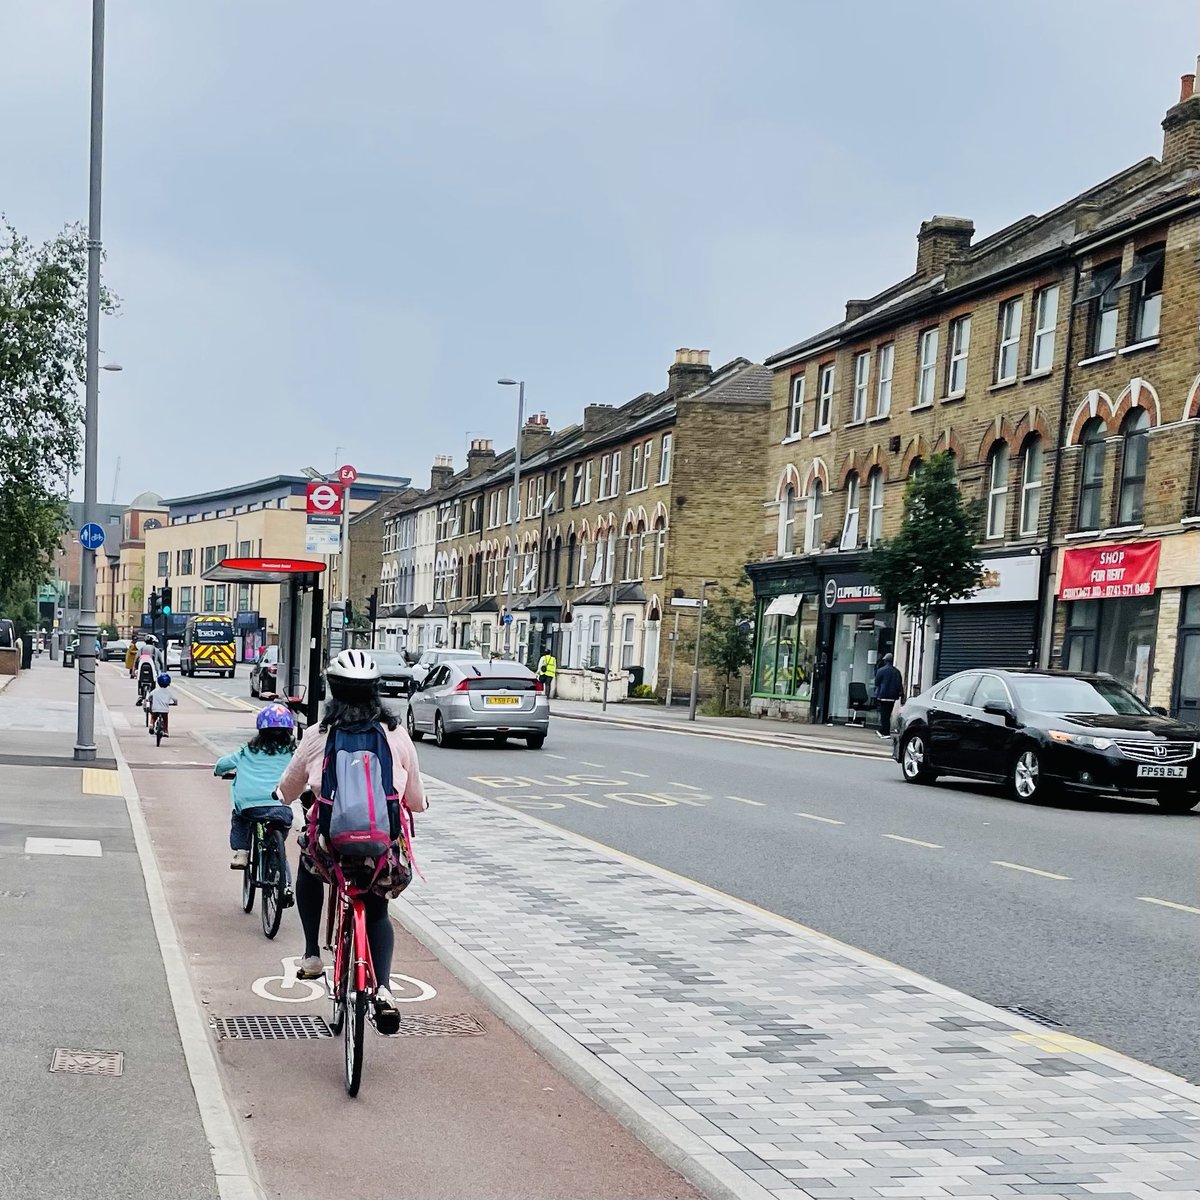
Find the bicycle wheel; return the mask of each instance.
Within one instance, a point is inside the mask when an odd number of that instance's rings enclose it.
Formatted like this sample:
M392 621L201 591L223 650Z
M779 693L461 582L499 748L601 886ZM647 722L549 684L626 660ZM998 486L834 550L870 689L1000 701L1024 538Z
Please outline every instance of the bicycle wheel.
M263 845L263 863L260 886L262 890L261 911L263 933L268 939L274 938L280 927L284 905L284 895L286 884L286 854L283 835L279 830L273 830L268 835Z
M249 913L253 910L256 884L259 841L257 827L253 827L251 834L251 844L247 863L243 870L242 901L243 912Z
M367 1009L369 999L365 993L355 992L348 997L346 1019L343 1031L345 1058L345 1079L346 1091L351 1098L356 1097L360 1088L362 1072L364 1039Z
M334 1036L341 1034L346 1018L346 1002L350 987L350 974L352 959L352 935L348 910L344 911L338 924L333 977L333 1010L330 1028ZM329 900L330 905L338 903L331 889Z
M162 721L160 719L155 721L155 727L156 746L161 746L161 742L164 734Z

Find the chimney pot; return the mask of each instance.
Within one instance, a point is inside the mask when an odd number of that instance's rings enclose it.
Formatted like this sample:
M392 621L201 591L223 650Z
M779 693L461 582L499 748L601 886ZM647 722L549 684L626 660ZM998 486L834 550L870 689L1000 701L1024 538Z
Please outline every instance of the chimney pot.
M1194 94L1196 77L1195 73L1189 73L1181 76L1181 81L1180 102L1188 99Z
M674 364L669 370L668 394L675 396L690 393L707 384L713 372L709 362L710 351L680 348L676 351Z

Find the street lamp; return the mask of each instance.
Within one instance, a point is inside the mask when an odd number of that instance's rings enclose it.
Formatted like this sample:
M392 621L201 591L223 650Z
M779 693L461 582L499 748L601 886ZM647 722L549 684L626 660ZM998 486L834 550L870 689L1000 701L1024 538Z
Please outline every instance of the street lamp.
M689 706L688 720L694 722L696 718L699 680L702 634L705 604L705 597L706 589L710 586L716 586L717 581L711 580L701 580L700 587L698 617Z
M92 0L92 26L89 168L88 259L86 298L86 347L83 523L93 523L96 514L97 492L99 331L100 301L104 32L105 0ZM96 760L95 731L96 579L95 551L83 548L80 581L80 612L77 694L77 734L73 757L80 762Z
M511 546L506 603L509 621L506 627L505 653L511 652L513 632L513 598L516 588L517 556L517 529L519 514L519 498L521 463L521 436L524 423L525 381L505 377L496 381L500 386L518 386L518 402L517 431L514 447L513 483L512 502L510 508Z

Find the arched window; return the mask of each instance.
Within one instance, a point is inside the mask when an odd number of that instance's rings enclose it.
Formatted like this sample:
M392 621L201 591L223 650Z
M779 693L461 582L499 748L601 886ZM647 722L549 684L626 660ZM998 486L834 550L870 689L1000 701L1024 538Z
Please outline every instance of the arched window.
M578 538L573 529L569 535L567 546L567 558L564 581L567 586L571 586L575 579L575 569L578 546Z
M636 553L636 536L632 522L625 526L625 547L624 580L631 580L636 578L635 571L637 554Z
M839 545L841 550L854 550L858 547L859 534L860 482L857 473L851 472L847 477L845 485L846 506L842 533Z
M616 543L617 537L614 524L610 524L608 531L605 548L605 552L603 581L609 584L613 579L615 567Z
M1078 515L1078 529L1083 530L1092 530L1100 528L1101 505L1104 477L1106 448L1104 422L1099 418L1092 418L1084 427L1081 438L1082 450L1080 472Z
M823 485L819 479L814 479L810 487L807 500L806 529L806 550L813 553L821 548L823 505Z
M1037 534L1039 525L1043 467L1043 452L1041 436L1033 434L1026 439L1022 451L1020 518L1019 530L1022 536L1032 536Z
M780 502L778 536L778 553L782 555L794 553L797 495L795 487L790 482L784 489Z
M654 518L654 534L652 576L660 579L665 573L665 556L667 544L667 527L665 518L661 515Z
M588 573L588 539L585 535L580 538L579 544L578 571L576 578L576 586L583 587L589 582Z
M1009 463L1009 452L1007 443L1001 441L996 443L990 451L988 461L988 484L986 537L990 540L1003 539L1006 530Z
M459 599L462 594L463 560L459 558L455 555L452 559L451 568L451 574L452 582L450 598L455 599Z
M1121 430L1123 441L1118 511L1118 524L1123 526L1143 523L1144 514L1144 496L1150 422L1148 412L1143 407L1136 407L1129 412L1122 423Z
M868 479L868 513L867 542L870 547L874 545L882 538L883 524L884 486L882 470L877 467L870 472Z
M563 541L560 535L556 535L554 540L550 572L550 586L554 588L558 588L560 581L560 569L563 546Z
M639 520L635 533L636 554L633 578L640 581L644 576L644 553L647 534L645 520Z
M923 469L925 462L918 456L913 458L909 466L908 473L908 478L911 479L918 477Z

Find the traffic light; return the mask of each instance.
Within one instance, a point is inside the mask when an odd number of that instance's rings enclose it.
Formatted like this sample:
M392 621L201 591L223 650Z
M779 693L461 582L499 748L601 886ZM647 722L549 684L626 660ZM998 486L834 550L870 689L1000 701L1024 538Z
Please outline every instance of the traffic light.
M345 603L343 620L343 624L348 626L352 623L353 617L352 601L348 598Z
M367 619L373 626L377 620L378 597L378 591L373 591L367 600Z
M170 617L173 611L172 598L172 588L169 586L164 586L161 590L159 599L160 603L160 611L163 616Z
M157 589L153 589L150 594L149 601L149 614L154 621L161 615L159 594Z

